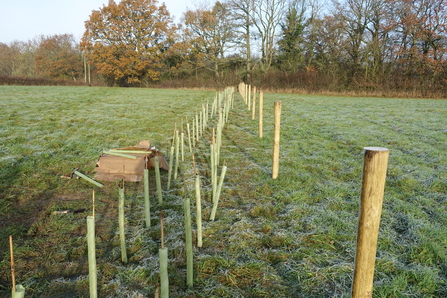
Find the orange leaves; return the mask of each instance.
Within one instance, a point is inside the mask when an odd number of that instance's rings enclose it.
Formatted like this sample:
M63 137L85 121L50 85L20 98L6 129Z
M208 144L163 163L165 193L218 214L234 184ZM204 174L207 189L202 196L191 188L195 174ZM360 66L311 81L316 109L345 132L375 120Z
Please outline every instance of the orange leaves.
M98 11L94 11L86 23L86 30L82 39L81 48L87 51L101 74L114 79L117 84L131 84L139 82L144 78L151 80L157 80L160 74L159 70L162 52L167 43L171 41L176 28L171 25L172 19L164 4L157 7L157 0L123 0L119 4L111 3Z
M81 57L74 38L73 35L65 34L61 35L55 35L43 38L40 43L35 56L35 63L36 73L41 77L55 79L72 79L76 80L82 76L83 67Z

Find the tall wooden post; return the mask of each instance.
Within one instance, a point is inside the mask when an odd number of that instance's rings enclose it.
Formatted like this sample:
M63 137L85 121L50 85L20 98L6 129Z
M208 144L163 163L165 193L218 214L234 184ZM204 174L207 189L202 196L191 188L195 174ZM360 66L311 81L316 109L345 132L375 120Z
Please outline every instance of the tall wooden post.
M372 297L374 270L380 220L383 200L389 150L385 148L373 147L365 147L362 186L359 216L356 253L355 258L355 262L354 275L352 287L352 298Z
M277 100L274 104L274 141L273 148L272 169L272 178L275 179L278 177L279 167L279 159L280 137L280 124L281 112L282 102Z
M256 95L257 89L254 85L253 90L253 94L252 111L252 120L256 119L255 118L256 110Z
M248 94L247 103L248 111L250 111L251 107L251 88L252 88L250 84L248 87Z

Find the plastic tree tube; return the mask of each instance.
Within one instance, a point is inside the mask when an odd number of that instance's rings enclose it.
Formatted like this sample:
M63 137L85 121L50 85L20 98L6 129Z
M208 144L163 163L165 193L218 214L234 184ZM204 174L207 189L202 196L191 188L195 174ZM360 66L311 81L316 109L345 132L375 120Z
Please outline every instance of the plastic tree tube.
M169 288L168 267L167 269L168 261L168 249L166 248L161 248L160 250L159 248L160 278L160 288L161 298L168 298L169 296Z
M12 292L12 297L15 298L24 298L25 294L25 289L22 285L18 284L20 285L16 285L16 291L14 292Z
M212 191L212 195L213 201L214 201L216 190L216 181L217 181L215 173L216 173L215 168L217 167L215 164L215 148L214 150L215 144L210 144L210 154L211 172L211 177Z
M169 281L167 268L168 262L168 249L164 247L164 225L163 214L161 211L160 215L160 219L161 241L161 248L159 249L160 277L161 298L168 298L169 296Z
M221 176L220 177L219 184L217 188L215 201L213 203L212 214L211 212L210 220L214 221L217 209L218 203L218 202L223 184L227 168L225 165L222 168Z
M121 153L109 151L103 151L104 154L106 154L110 155L123 157L131 159L136 159L137 157L132 155Z
M97 298L97 270L96 263L95 240L95 221L93 216L87 216L87 234L88 254L89 276L89 282L90 298Z
M173 165L174 161L173 162L174 154L174 146L171 146L170 153L169 164L168 177L167 190L171 189L170 188L172 172Z
M188 122L187 124L187 128L188 144L190 153L192 153L191 135L190 130L190 126Z
M124 188L119 188L119 227L120 235L121 249L122 261L123 263L127 263L127 256L125 239L124 216Z
M192 136L191 136L193 144L192 146L195 148L196 146L195 128L195 122L193 117L192 122Z
M186 248L187 270L187 286L191 288L193 285L193 261L192 238L191 218L190 207L190 199L186 198L184 201L185 224L185 236Z
M156 179L157 191L159 204L161 204L163 199L162 198L162 191L160 174L159 161L158 156L155 156L154 159L154 163Z
M197 245L198 247L202 247L202 218L201 209L202 211L201 203L200 182L200 177L197 173L196 176L195 180L196 200L196 215L197 235Z
M77 171L74 171L73 173L82 178L95 185L99 187L103 187L104 186L100 183L81 173Z
M179 139L178 132L177 130L176 139L175 156L175 161L174 176L174 180L176 180L178 175L179 159L179 144L180 140Z
M147 155L152 153L152 151L138 150L131 150L115 149L111 149L107 152L117 153L132 154L142 154Z
M149 188L149 173L148 169L144 169L144 194L144 208L145 214L146 228L148 228L151 226L150 211L150 207Z
M181 149L181 160L184 161L184 132L182 132L181 135L180 139Z

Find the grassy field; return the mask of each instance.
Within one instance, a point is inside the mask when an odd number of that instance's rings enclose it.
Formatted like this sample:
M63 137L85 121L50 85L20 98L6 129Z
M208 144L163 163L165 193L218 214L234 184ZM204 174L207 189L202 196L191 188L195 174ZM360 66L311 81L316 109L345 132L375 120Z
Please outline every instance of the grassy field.
M187 289L183 217L183 200L185 195L191 197L194 223L195 215L192 164L189 155L180 166L180 174L170 191L166 191L167 172L162 172L164 204L160 206L155 195L155 182L151 171L151 195L152 228L144 228L143 187L142 183L126 183L126 234L129 263L122 264L118 228L118 183L105 181L104 188L96 189L96 222L99 297L152 297L159 282L158 253L160 238L158 214L162 210L165 215L165 243L169 250L170 297L349 297L353 272L364 146L388 147L390 153L375 272L373 297L447 297L447 100L325 97L284 94L264 94L264 138L258 138L257 121L253 120L242 99L236 93L236 101L224 130L221 155L228 167L216 220L208 221L211 208L209 177L209 145L215 117L194 150L202 178L204 241L203 248L194 247L194 288ZM11 281L9 258L8 236L13 234L17 282L26 287L26 297L88 297L89 289L85 217L91 213L91 193L94 186L84 180L60 178L76 168L92 177L95 163L102 150L133 145L146 138L167 157L175 124L193 116L203 103L214 100L215 92L202 91L73 87L32 87L0 86L0 253L0 297L10 297ZM279 179L271 180L271 155L273 139L273 101L283 101ZM86 211L61 215L52 212L69 209Z

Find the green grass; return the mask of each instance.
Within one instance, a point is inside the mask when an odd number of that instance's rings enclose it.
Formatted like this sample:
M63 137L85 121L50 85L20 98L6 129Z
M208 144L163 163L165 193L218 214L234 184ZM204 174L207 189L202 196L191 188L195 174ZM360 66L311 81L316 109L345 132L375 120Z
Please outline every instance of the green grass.
M265 94L264 139L258 139L256 123L238 95L223 134L222 160L226 160L228 169L215 222L208 221L212 206L210 194L209 155L210 128L216 125L215 117L194 151L202 179L204 233L203 248L194 247L194 289L186 288L186 260L183 219L184 179L187 186L187 195L194 199L192 165L189 155L181 166L180 179L174 181L172 191L164 191L164 205L158 206L152 170L151 175L152 228L144 229L143 188L142 183L127 183L126 188L126 235L129 263L122 265L118 229L118 199L117 182L105 182L103 189L96 189L98 289L100 297L153 297L158 282L158 252L160 241L158 214L163 210L166 220L165 239L169 252L170 297L349 297L352 282L364 146L378 146L390 149L387 179L377 252L373 297L443 297L447 296L447 140L447 100L328 97L281 94ZM85 218L91 211L90 199L93 186L84 180L59 178L77 167L92 176L95 163L102 150L133 145L146 138L167 156L175 123L179 126L208 100L213 101L216 92L202 91L72 87L30 87L0 86L0 229L0 297L10 297L10 282L8 236L14 236L17 280L27 288L27 297L88 297L88 273ZM271 155L273 139L273 101L283 101L279 179L271 180ZM75 214L53 215L54 210L87 210ZM167 180L166 172L162 172L163 186ZM194 224L195 206L191 207Z

